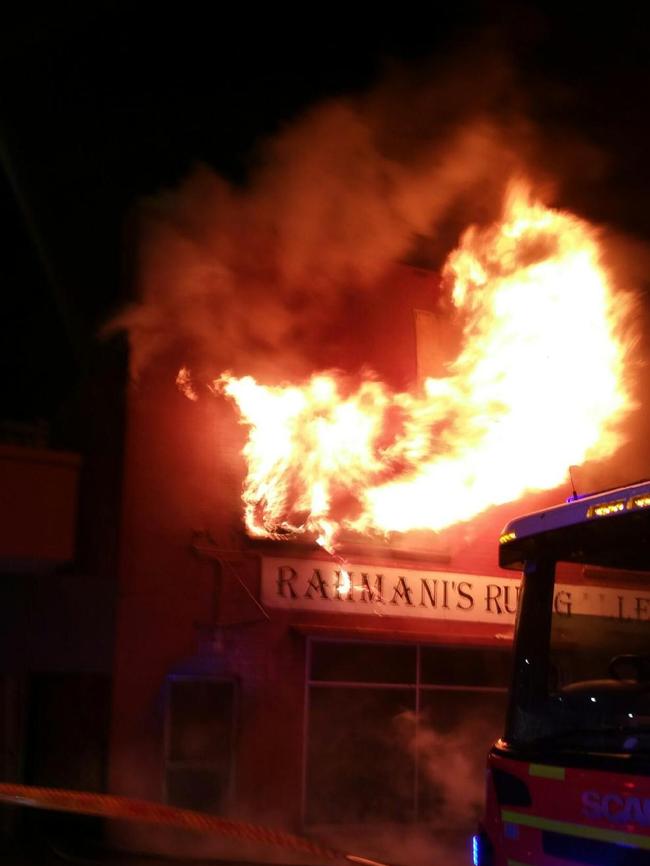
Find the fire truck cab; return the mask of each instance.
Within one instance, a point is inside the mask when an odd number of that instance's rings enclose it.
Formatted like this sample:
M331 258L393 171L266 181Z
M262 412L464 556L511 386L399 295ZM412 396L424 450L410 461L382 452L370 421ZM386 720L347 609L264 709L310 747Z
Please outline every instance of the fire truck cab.
M502 567L524 571L515 632L513 674L504 736L493 745L488 758L486 809L483 822L473 840L474 866L639 866L650 863L650 481L583 497L576 497L562 505L522 517L507 524L500 538L499 562Z

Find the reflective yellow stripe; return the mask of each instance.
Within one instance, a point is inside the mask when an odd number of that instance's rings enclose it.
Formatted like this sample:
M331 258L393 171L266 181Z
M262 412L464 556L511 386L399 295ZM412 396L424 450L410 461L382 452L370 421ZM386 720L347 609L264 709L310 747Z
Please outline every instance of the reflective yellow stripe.
M508 810L502 810L501 816L503 821L543 830L547 830L577 837L606 841L650 850L650 836L625 832L587 825L577 824L545 818L534 815L524 814Z
M539 777L560 780L565 780L565 769L566 768L542 764L535 764L531 763L529 767L529 775Z

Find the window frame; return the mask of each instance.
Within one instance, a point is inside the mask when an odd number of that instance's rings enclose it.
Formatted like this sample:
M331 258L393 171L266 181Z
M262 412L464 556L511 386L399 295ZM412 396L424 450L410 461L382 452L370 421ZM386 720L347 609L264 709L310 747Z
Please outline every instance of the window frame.
M510 682L503 686L457 685L426 683L421 682L422 649L471 650L478 652L507 652L512 656L512 645L504 646L490 645L485 643L431 642L366 640L355 638L328 637L307 635L305 653L302 766L301 823L304 828L320 826L315 822L308 822L308 768L310 717L310 694L312 688L408 690L415 690L415 704L416 730L420 718L422 693L439 691L508 695ZM344 645L375 645L387 647L415 647L415 674L413 683L340 681L336 680L315 680L311 678L312 658L314 645L325 643ZM420 757L417 748L413 754L413 825L425 821L420 815ZM506 705L504 704L503 724L505 728Z
M171 757L172 729L172 692L174 684L180 682L196 682L230 686L232 690L232 704L227 749L228 759L226 780L219 814L226 814L232 805L235 786L235 772L236 768L235 753L239 697L237 683L234 678L197 674L168 674L165 679L163 732L162 791L163 802L170 805L179 805L171 801L169 787L169 772L176 770L194 770L213 771L215 776L221 774L223 763L217 760L199 759L175 759Z

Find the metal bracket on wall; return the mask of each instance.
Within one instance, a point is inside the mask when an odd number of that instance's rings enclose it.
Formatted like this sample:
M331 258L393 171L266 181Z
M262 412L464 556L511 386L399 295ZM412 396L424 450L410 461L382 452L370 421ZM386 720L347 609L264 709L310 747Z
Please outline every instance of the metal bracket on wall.
M211 614L209 623L196 623L197 629L209 632L217 632L224 628L252 624L265 620L269 621L270 617L268 612L246 584L240 573L241 567L251 558L242 551L234 549L225 549L219 546L208 533L200 532L195 532L192 537L191 548L199 558L210 560L213 580L212 593ZM234 621L224 621L222 607L222 594L224 582L228 576L233 579L258 612L258 616L250 619Z

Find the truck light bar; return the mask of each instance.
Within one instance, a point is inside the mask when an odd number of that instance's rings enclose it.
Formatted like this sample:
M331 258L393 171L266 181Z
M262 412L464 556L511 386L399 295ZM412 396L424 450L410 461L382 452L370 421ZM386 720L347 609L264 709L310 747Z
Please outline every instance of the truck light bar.
M590 521L597 518L604 518L650 507L650 481L644 481L624 487L615 488L569 500L564 504L520 517L510 522L505 526L499 539L500 546L544 532Z
M625 500L616 500L618 501L598 504L590 506L586 514L587 519L595 517L601 517L624 511L626 507L626 503ZM628 509L629 507L633 500L628 501Z

